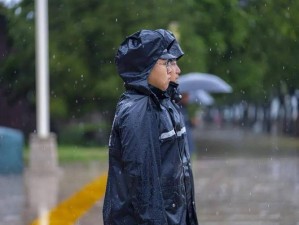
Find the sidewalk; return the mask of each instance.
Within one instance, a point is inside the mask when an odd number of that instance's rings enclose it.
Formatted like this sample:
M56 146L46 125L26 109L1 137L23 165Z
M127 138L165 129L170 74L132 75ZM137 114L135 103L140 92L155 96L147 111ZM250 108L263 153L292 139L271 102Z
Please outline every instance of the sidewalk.
M22 222L22 214L24 202L25 201L23 185L23 177L20 175L0 175L0 225L23 225Z
M40 196L40 193L36 193L35 198L41 197L42 199L46 198L57 199L57 204L69 198L87 184L103 173L107 171L107 162L99 162L95 161L87 163L69 163L71 164L60 165L60 172L58 177L56 178L58 186L59 187L53 188L53 177L48 178L51 183L43 185L39 183L38 187L43 189L42 193L46 193L47 196ZM26 205L26 197L25 178L23 173L19 175L0 175L0 225L30 225L32 220L35 218L28 214L28 208ZM47 176L42 179L47 180ZM85 224L89 222L80 223L81 224ZM101 214L100 210L97 214ZM96 223L88 223L91 224L98 224Z

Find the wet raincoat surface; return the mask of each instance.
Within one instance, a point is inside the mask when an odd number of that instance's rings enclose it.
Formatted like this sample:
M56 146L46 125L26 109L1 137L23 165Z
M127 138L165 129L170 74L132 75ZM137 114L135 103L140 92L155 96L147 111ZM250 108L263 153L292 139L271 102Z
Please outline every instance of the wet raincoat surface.
M103 210L104 225L197 225L195 211L191 170L183 145L185 135L183 127L175 127L176 119L162 103L168 97L165 93L147 84L147 78L152 68L165 49L169 49L175 38L168 32L164 30L153 31L143 30L127 38L122 44L116 56L116 62L119 74L125 82L126 90L118 102L109 142L109 170Z

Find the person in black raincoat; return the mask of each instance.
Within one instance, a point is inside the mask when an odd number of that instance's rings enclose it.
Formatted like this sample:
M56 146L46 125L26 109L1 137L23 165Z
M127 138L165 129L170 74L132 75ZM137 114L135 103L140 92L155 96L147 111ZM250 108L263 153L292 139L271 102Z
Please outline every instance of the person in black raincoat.
M190 95L187 93L180 93L179 89L179 85L177 82L180 72L181 72L179 66L178 68L177 62L184 54L184 53L181 48L177 41L174 41L169 51L175 58L170 60L170 65L174 66L174 67L171 73L171 77L169 86L167 90L167 93L171 100L172 101L166 101L168 105L168 107L174 107L173 111L177 111L179 115L179 117L184 120L182 121L180 126L183 127L184 133L186 133L187 138L186 142L186 149L188 157L188 161L190 161L190 157L189 157L193 152L195 148L193 139L192 135L192 131L191 124L186 107L188 100L186 100L186 96Z
M117 52L115 60L119 74L125 83L126 90L122 95L117 105L109 142L109 170L103 210L104 225L197 225L195 210L191 170L189 165L185 163L182 143L186 136L175 129L174 117L162 103L167 96L166 90L169 84L171 68L167 60L175 58L169 51L175 41L174 36L166 30L161 29L157 30L141 30L127 37L120 46Z
M197 219L195 207L193 174L192 173L190 154L190 145L188 135L188 130L185 123L185 119L182 113L182 106L178 104L182 99L182 96L179 90L179 85L177 81L181 72L177 62L184 54L182 50L177 41L174 41L169 51L175 58L168 60L171 67L170 74L171 74L170 83L166 93L167 97L162 102L162 106L163 104L171 115L176 132L178 135L179 150L181 153L184 167L185 185L187 189L186 194L188 199L187 202L187 210L189 221L194 221L187 224L197 224Z

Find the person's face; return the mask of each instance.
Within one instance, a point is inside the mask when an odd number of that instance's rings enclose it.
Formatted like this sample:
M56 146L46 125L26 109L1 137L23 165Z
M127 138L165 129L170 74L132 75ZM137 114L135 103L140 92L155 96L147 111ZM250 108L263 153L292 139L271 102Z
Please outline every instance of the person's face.
M169 61L169 65L171 68L170 76L171 75L170 81L177 83L177 81L181 72L181 71L178 65L176 60L174 59Z
M148 83L157 88L163 91L164 91L168 88L170 80L172 69L169 65L167 61L168 60L165 60L159 59L151 71L148 78Z

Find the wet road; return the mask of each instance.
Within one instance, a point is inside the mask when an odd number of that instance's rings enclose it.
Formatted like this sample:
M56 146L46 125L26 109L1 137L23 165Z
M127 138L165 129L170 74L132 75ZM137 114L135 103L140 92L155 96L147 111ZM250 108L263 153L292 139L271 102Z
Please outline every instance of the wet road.
M299 225L299 163L298 159L299 139L276 137L253 133L231 127L219 129L215 127L201 127L194 132L197 144L197 150L192 157L192 163L195 180L195 187L198 217L201 225ZM61 167L57 197L59 201L63 200L108 168L106 163L93 162L85 165L74 164ZM100 200L74 224L79 225L102 225L102 200ZM16 225L24 223L17 223L16 210L21 211L19 203L8 215L4 206L0 207L0 216L7 219L0 224ZM17 200L21 203L23 190L17 190L19 194L14 195L11 188L7 194L11 195L13 199ZM21 186L21 176L19 180L14 178L9 181ZM1 196L7 196L1 188Z
M197 151L193 161L196 191L198 217L201 225L212 225L216 224L229 225L253 225L257 224L270 225L274 225L278 224L283 225L299 225L299 162L297 157L299 148L299 139L287 138L279 138L260 134L256 134L235 128L231 127L219 130L215 127L204 127L194 132L197 142Z
M192 162L195 181L195 190L197 205L197 211L200 225L299 225L299 163L297 155L299 148L299 139L276 137L260 134L256 134L236 128L230 127L220 129L216 127L202 127L193 132L197 143L197 150L192 157ZM102 224L101 216L102 202L100 201L77 223L87 225Z
M298 163L296 159L283 158L281 159L268 159L264 158L260 159L231 158L225 159L213 158L198 161L194 168L197 178L195 182L196 189L197 209L200 222L204 225L221 224L233 225L236 224L282 224L299 224L299 206L298 202L299 196L299 178L296 171L298 171Z

